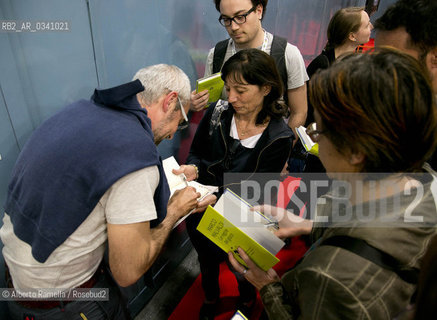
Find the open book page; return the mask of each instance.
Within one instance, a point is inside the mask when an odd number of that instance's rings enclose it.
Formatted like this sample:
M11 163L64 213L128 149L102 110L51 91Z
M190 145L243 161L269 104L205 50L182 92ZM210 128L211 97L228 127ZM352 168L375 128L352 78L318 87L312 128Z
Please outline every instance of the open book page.
M227 252L231 251L235 253L235 257L240 263L245 264L239 256L236 250L239 246L243 249L259 267L266 271L273 266L279 261L275 256L284 245L284 242L274 235L267 227L271 222L268 218L259 213L249 210L250 206L246 202L230 191L226 190L214 207L209 206L204 215L197 228L202 233L223 250Z
M179 169L179 165L174 157L173 156L163 160L163 167L167 180L170 189L171 195L172 196L175 191L181 189L185 188L187 185L186 181L186 177L182 174L178 175L173 174L172 170L175 169Z
M312 141L310 137L306 132L306 128L302 126L295 128L299 138L302 144L306 150L307 151L312 154L318 156L318 144Z
M194 187L198 193L199 192L201 195L199 199L198 197L198 201L203 200L207 195L212 194L215 192L218 192L218 187L206 185L203 185L195 181L188 181L188 185Z
M283 247L285 243L275 235L274 236L273 232L267 227L275 222L259 212L250 210L251 206L245 201L237 195L228 189L227 189L214 206L214 208L233 224L274 255Z
M187 181L184 174L177 175L173 174L172 170L180 167L175 158L172 156L163 161L163 166L166 177L169 185L170 191L172 196L176 190L182 189L188 186L194 187L201 195L198 199L199 202L201 200L208 195L218 191L218 187L206 185L203 185L195 181Z
M182 189L188 186L194 187L201 195L198 199L199 202L208 195L218 191L218 187L213 186L203 185L195 181L187 181L184 174L177 175L173 174L172 170L180 167L175 158L173 156L163 160L163 168L169 185L170 191L170 198L176 190ZM177 221L173 228L176 228L191 212Z

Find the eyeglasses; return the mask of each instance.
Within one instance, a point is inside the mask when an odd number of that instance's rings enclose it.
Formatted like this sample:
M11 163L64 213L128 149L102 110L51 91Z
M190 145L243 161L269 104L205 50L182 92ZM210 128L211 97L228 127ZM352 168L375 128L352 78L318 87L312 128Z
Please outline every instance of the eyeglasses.
M221 14L220 16L218 20L222 26L227 27L231 26L233 20L236 24L240 25L245 23L246 21L246 17L256 9L256 6L253 6L250 10L243 14L239 15L237 15L231 18L227 17L223 17Z
M178 125L178 130L182 130L188 127L189 125L187 114L185 112L184 108L180 99L178 95L177 97L181 111L182 114L184 119L183 122Z
M325 133L328 131L326 130L317 130L317 126L315 122L311 123L310 123L306 129L306 132L313 142L317 142L320 138L320 135Z

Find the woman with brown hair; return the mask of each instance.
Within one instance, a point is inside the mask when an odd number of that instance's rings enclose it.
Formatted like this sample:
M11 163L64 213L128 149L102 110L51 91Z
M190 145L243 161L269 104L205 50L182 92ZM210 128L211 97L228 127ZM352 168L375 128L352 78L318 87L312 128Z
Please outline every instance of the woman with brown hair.
M277 217L283 235L309 234L313 244L300 263L284 275L280 281L272 269L266 272L258 268L240 248L239 252L249 269L239 264L230 252L229 259L235 269L241 272L259 291L270 319L393 319L408 305L415 289L422 258L431 237L436 234L437 218L436 202L437 198L437 175L425 162L434 151L437 141L437 117L434 98L427 73L414 58L394 50L382 49L372 53L350 55L314 76L310 83L310 99L315 109L315 121L307 132L319 145L319 155L329 177L333 179L331 190L319 200L313 220L305 220L283 210L271 207L258 208Z
M310 79L317 71L328 68L336 59L345 54L354 52L359 45L369 41L373 26L370 21L369 16L366 12L364 7L347 7L336 11L330 20L327 31L327 43L321 54L311 61L307 68L307 73ZM303 169L304 172L324 172L325 170L317 157L311 154L305 154L305 165ZM313 112L313 107L309 100L308 107L308 112L306 122L307 125L314 121ZM300 153L305 149L299 145L294 148L302 150Z
M327 31L327 44L321 53L311 61L307 68L307 73L310 79L319 70L328 68L337 58L344 54L351 53L355 51L358 46L369 41L373 26L370 21L370 19L363 7L347 7L339 10L334 14L329 23ZM313 121L313 107L309 106L306 124Z
M186 165L182 165L177 174L184 173L189 180L197 179L202 184L218 186L220 190L219 194L209 196L199 203L197 212L203 212L208 205L213 205L224 187L224 174L229 173L243 173L247 180L256 173L266 172L279 174L289 156L292 144L293 134L283 119L288 111L282 100L283 86L273 58L259 49L245 49L238 52L226 61L221 71L229 101L220 100L209 107L201 121L194 137ZM193 245L197 252L202 276L202 285L205 295L205 300L200 313L200 319L214 319L220 297L219 278L219 264L227 258L224 252L196 229L204 213L191 215L187 219L187 230ZM240 295L237 309L249 310L255 305L256 289L238 273L236 273ZM228 179L226 187L230 187L239 194L238 188L241 183L241 174L231 183Z
M369 16L366 12L363 7L347 7L339 10L334 14L329 23L327 31L327 37L328 41L321 54L314 59L307 68L308 76L311 78L314 73L320 69L325 69L335 61L340 55L347 53L354 52L359 45L369 42L371 31L374 28L370 21Z

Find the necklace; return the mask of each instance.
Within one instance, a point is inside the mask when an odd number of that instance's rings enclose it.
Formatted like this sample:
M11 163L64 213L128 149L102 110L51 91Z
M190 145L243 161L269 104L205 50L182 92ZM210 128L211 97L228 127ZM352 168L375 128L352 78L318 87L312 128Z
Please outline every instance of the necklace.
M248 128L250 124L249 123L245 126L244 130L241 126L242 125L238 123L241 121L237 119L239 118L233 117L235 118L235 122L239 136L243 137L247 135L247 134L251 132L258 127L265 127L268 123L268 121L263 121L265 122L260 125L255 125L255 128Z
M251 130L249 128L248 130L248 125L246 125L244 129L241 127L240 120L239 120L235 117L234 116L236 126L237 128L237 132L238 130L239 135L243 137L244 136Z
M242 130L243 129L238 130L240 131L241 136L245 136L247 132Z

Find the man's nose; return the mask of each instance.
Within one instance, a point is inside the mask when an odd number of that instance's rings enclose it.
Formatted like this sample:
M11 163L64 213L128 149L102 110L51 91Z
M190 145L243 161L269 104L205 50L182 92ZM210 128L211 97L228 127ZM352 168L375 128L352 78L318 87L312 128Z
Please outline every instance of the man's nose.
M239 29L240 25L238 24L233 20L231 20L231 25L229 26L231 30L235 30Z

